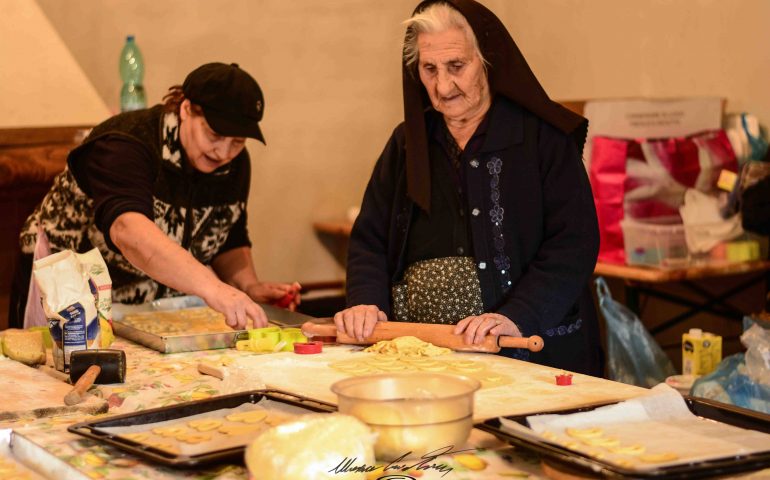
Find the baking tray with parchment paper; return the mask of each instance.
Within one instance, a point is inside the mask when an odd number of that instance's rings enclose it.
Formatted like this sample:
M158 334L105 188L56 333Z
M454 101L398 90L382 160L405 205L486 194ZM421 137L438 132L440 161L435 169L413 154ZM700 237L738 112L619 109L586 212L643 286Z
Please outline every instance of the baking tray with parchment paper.
M326 414L336 412L336 406L328 403L278 390L267 389L250 391L146 410L78 423L67 428L69 432L109 445L147 460L169 466L187 468L216 463L242 463L245 448L260 431L256 430L227 437L215 428L199 432L186 426L195 421L218 421L222 424L231 424L228 414L260 409L282 417L284 421L306 414ZM182 443L172 438L162 438L160 442L174 442L163 446L151 440L155 432L174 424L179 428L187 428L193 433L207 435L209 439L192 445ZM266 424L261 428L270 428Z
M249 338L246 330L233 330L222 322L205 331L193 331L193 329L177 328L178 331L171 333L160 328L164 322L164 318L170 315L190 316L191 324L197 323L194 316L207 309L205 304L199 297L185 296L158 300L140 305L129 305L117 304L113 305L113 325L116 335L130 340L162 353L172 353L229 348L234 348L236 341ZM270 305L260 304L268 317L269 323L283 327L297 327L314 318L309 316ZM146 324L156 328L147 328L130 320L142 317L147 320Z
M538 453L545 462L565 471L577 474L590 474L604 478L684 479L720 476L761 469L770 467L770 443L760 451L741 455L725 456L641 470L628 466L624 466L568 447L555 441L549 441L535 435L529 435L522 429L513 430L505 428L500 418L494 418L478 424L474 427L490 433L511 444ZM686 396L684 400L687 408L696 416L749 431L770 434L770 416L761 413L706 399ZM603 404L575 409L539 413L538 415L566 415L583 412L589 412L609 404ZM528 417L532 415L502 417L504 421L511 421L525 427L529 427ZM659 438L655 442L659 442L663 439Z

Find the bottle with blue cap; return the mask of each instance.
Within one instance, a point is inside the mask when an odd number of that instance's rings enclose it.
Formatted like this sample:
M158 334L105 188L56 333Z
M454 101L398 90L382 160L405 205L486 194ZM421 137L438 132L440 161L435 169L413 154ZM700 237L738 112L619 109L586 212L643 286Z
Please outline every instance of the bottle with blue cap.
M119 64L120 73L123 83L120 95L120 103L121 111L124 112L146 108L146 97L143 82L144 68L142 55L136 43L133 35L128 35L124 46L121 52Z

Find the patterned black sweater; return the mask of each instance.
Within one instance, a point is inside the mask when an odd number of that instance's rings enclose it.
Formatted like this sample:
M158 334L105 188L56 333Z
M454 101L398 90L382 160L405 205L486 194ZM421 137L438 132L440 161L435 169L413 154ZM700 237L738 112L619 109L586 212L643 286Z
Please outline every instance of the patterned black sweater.
M250 159L245 149L230 163L209 174L203 174L190 166L179 140L179 120L176 114L163 112L162 105L148 109L117 115L95 127L86 140L69 154L67 168L56 177L52 188L26 222L19 239L24 253L33 253L39 225L44 230L53 252L70 249L80 253L97 247L107 263L113 283L113 301L125 303L140 303L177 293L156 282L128 262L108 237L110 226L120 214L131 211L142 213L153 221L167 236L187 250L203 264L209 264L219 254L236 247L250 245L246 228L246 209L250 179Z

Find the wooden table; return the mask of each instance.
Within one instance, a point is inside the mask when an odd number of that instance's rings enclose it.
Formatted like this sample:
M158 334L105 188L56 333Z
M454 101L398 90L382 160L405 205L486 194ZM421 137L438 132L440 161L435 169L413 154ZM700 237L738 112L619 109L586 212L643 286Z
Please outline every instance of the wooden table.
M695 266L673 269L667 269L637 266L621 265L598 262L594 274L620 278L631 281L654 283L674 282L696 280L707 278L761 272L765 272L770 269L770 261L753 261L749 262L736 262Z
M634 313L641 314L640 299L642 295L661 299L676 305L687 307L688 310L660 323L649 331L654 335L674 326L701 312L708 312L724 318L740 321L746 314L755 313L742 311L730 304L728 300L751 286L767 281L767 276L770 269L770 261L752 261L748 262L716 263L669 269L601 263L597 263L594 274L622 279L626 289L626 304ZM696 284L701 280L731 277L740 275L752 275L748 279L737 285L715 294ZM674 294L664 286L670 283L678 283L701 299L702 303Z
M316 232L333 236L341 237L347 239L351 234L353 223L346 221L320 221L313 223L313 227Z

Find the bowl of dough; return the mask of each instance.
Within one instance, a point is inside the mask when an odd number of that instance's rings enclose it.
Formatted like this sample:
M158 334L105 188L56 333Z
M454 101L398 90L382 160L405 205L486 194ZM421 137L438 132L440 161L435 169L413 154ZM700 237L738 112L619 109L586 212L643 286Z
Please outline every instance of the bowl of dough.
M431 453L449 449L457 450L466 442L473 425L474 394L481 386L479 381L465 376L422 372L379 374L352 377L337 382L330 388L338 396L338 408L340 413L351 415L366 423L377 435L374 451L377 459L391 461L401 458L418 458Z

